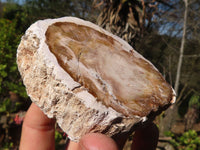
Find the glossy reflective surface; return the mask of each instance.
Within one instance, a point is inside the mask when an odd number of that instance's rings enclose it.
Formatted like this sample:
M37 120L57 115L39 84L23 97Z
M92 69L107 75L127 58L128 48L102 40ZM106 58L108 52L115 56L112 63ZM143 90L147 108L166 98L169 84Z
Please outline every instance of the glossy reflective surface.
M122 49L121 43L113 38L98 31L92 28L72 23L64 23L58 22L48 27L46 34L46 42L50 50L56 57L60 65L65 71L69 73L74 80L80 83L83 87L87 88L89 92L105 105L111 107L127 116L137 115L141 116L145 116L153 110L156 111L160 105L161 106L168 104L172 97L172 90L169 84L165 81L161 75L149 62L132 50L126 51Z

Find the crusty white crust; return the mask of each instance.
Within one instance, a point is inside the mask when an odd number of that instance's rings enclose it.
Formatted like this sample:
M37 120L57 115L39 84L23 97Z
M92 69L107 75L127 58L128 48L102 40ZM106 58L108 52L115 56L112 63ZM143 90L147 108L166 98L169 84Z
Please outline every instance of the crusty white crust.
M38 105L49 118L54 117L64 132L66 132L71 140L78 141L84 134L91 132L99 132L104 133L110 136L127 132L137 123L146 120L146 117L132 116L134 117L129 118L109 107L104 106L101 102L97 102L95 97L89 93L86 89L82 88L80 84L74 81L66 71L59 65L55 56L50 51L48 46L45 41L46 39L45 34L48 27L55 22L71 22L90 27L114 38L119 41L124 49L128 51L132 49L132 47L121 39L113 35L94 24L74 17L63 17L65 18L53 19L49 19L37 22L30 26L23 37L17 51L17 64L27 90L27 92L33 102ZM136 53L137 57L141 57L140 55Z

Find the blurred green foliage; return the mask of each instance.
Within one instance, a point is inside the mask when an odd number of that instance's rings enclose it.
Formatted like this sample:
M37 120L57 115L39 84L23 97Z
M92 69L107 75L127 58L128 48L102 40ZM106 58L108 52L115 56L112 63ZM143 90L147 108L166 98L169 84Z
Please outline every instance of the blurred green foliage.
M7 99L3 100L0 104L0 113L7 113L8 114L14 112L21 106L21 102L15 102L13 103L10 99Z
M174 147L175 149L180 150L199 150L200 148L200 138L195 130L190 130L186 132L185 132L182 134L178 136L169 131L165 133L166 136L171 137L172 137L172 141L171 139L170 142Z
M9 150L13 149L14 144L12 143L14 142L6 142L3 146L1 150Z
M196 107L198 110L200 107L200 96L196 94L195 94L193 95L192 95L189 101L189 107Z
M8 100L10 96L9 92L11 91L17 94L22 97L26 98L27 96L26 92L19 75L16 62L16 50L20 40L21 35L18 30L17 32L16 24L16 20L10 20L2 18L0 18L0 59L0 102L1 110L0 112L6 111L7 109L9 100Z
M11 103L10 99L7 99L3 101L0 105L0 113L4 112L8 112L10 109Z
M13 3L9 2L11 3L6 3L4 7L3 8L3 18L10 20L14 20L15 24L15 28L17 32L16 34L22 35L28 27L30 23L28 21L28 13L26 9L22 6L16 3L12 2Z
M55 143L57 146L62 139L63 138L61 133L56 130L55 133Z

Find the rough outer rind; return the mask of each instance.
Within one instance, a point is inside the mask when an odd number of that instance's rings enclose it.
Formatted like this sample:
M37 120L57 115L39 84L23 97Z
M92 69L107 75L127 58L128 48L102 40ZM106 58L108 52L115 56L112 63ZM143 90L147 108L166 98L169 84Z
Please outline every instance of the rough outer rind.
M22 39L17 52L17 60L18 68L20 72L28 94L33 102L38 105L49 118L55 118L60 126L68 135L70 139L74 141L78 141L81 137L87 133L92 132L99 132L104 133L109 136L122 133L127 132L132 128L135 123L146 120L146 117L142 117L134 116L130 118L126 117L120 113L117 112L111 108L107 108L99 102L97 102L95 98L69 76L59 65L54 55L49 51L48 47L45 43L45 39L43 36L46 31L45 29L51 24L57 21L56 19L52 20L49 20L45 22L39 21L32 25L26 32ZM89 21L88 24L76 18L66 17L58 20L59 22L66 21L71 22L69 21L75 22L74 21L88 26ZM124 47L128 47L130 46L125 44ZM101 32L107 32L102 30Z

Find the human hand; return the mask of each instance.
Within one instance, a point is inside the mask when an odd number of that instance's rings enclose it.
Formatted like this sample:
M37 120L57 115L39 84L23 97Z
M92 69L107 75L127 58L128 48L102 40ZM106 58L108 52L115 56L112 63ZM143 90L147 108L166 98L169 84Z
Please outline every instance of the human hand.
M55 134L55 120L53 119L49 119L35 104L31 104L31 105L25 117L22 129L22 133L20 143L20 150L54 150L55 148L55 138L54 140ZM123 139L118 139L116 142L111 138L99 133L91 133L82 137L78 144L72 141L69 141L68 146L67 144L66 150L118 150L119 147L122 148L127 138L128 137L123 137ZM132 146L132 150L152 150L156 149L156 147L158 139L158 130L154 124L151 125L145 128L139 130L134 134Z

